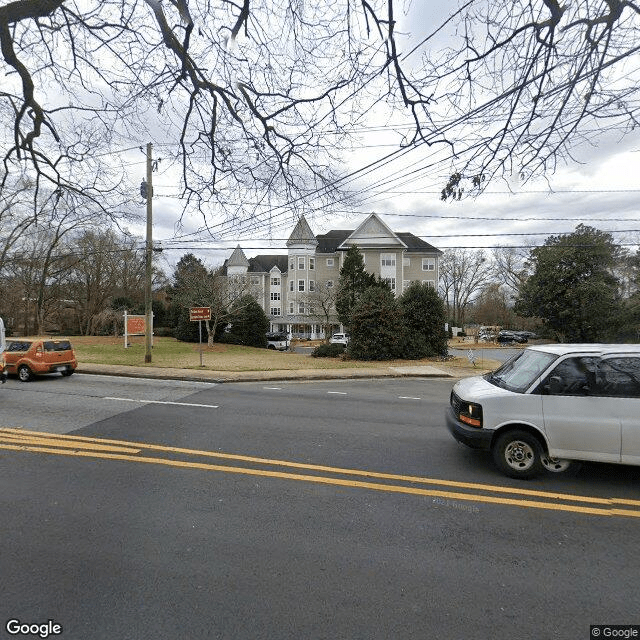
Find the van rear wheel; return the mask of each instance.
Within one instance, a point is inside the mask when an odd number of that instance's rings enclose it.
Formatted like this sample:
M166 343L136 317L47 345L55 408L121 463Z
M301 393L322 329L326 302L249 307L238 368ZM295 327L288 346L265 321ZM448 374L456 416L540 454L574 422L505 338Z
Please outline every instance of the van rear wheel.
M553 458L545 453L542 457L541 461L545 469L553 473L563 473L568 470L574 468L573 461L565 459L559 458Z
M27 365L22 365L18 368L17 372L19 380L23 382L27 382L31 380L32 376L31 371Z
M496 440L492 448L493 458L498 468L506 475L513 478L522 479L532 478L540 474L544 468L542 462L543 450L538 440L527 431L515 429L501 434Z

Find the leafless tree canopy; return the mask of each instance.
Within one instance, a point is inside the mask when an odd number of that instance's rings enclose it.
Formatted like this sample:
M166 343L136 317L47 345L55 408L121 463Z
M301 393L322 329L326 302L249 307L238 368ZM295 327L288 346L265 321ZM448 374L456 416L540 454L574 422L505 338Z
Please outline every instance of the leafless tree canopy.
M364 0L311 3L290 1L163 0L20 0L0 5L0 41L4 70L9 79L0 92L0 101L13 126L2 151L5 176L16 161L28 160L39 176L66 188L81 188L90 193L112 188L116 178L94 154L97 143L105 146L117 132L123 140L139 140L145 132L172 145L159 153L182 164L183 195L200 203L213 199L233 207L241 193L250 193L254 202L267 202L270 196L291 202L313 191L318 197L331 190L333 156L324 135L343 131L356 115L355 106L371 106L368 86L393 73L396 80L405 81L400 68L395 66L393 2L372 4Z
M495 175L515 177L522 182L537 174L553 171L559 160L571 160L571 149L579 142L594 142L605 127L623 134L638 124L638 54L640 46L640 8L635 2L626 0L573 0L562 3L558 0L473 0L468 2L458 27L458 43L441 57L425 80L441 98L439 104L453 149L456 169L442 196L460 197L462 188L481 190Z
M459 195L466 177L479 189L494 175L529 175L554 168L556 161L570 153L571 143L588 137L595 120L631 128L637 121L636 91L639 8L630 0L574 0L561 5L557 0L471 0L452 11L442 30L455 28L458 38L450 48L437 50L429 37L415 46L398 35L394 0L239 0L0 0L0 50L3 78L0 94L0 116L9 126L0 149L2 164L0 188L21 163L30 165L36 184L44 179L63 189L77 190L98 202L124 184L126 171L106 151L145 138L167 143L158 153L181 167L183 197L206 213L205 203L215 200L232 218L243 217L248 209L277 203L292 206L312 196L316 202L330 199L334 192L340 133L346 134L380 103L403 110L414 126L405 144L442 144L453 153L455 172L444 195Z
M460 327L464 324L468 308L475 298L486 286L492 282L492 268L483 250L457 249L450 249L445 252L440 263L440 293L444 301L448 317Z

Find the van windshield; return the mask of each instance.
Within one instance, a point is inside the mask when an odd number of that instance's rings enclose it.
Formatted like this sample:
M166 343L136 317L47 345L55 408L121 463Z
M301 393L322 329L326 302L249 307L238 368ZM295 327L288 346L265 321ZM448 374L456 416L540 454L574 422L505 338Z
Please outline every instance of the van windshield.
M558 356L554 354L533 350L525 349L494 371L486 375L485 379L496 386L518 393L524 393L531 385L548 367Z

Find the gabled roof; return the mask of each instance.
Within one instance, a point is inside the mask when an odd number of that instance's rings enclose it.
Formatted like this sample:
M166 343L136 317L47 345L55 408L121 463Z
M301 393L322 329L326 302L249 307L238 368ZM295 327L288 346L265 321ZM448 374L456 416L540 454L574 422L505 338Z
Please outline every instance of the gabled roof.
M370 248L406 248L405 243L374 213L365 219L343 242L337 249L342 250L347 249L355 244L363 249Z
M349 245L345 245L345 240L351 236L354 232L353 230L333 230L325 234L317 236L318 242L317 253L334 253L340 250L346 250ZM441 251L425 241L411 233L407 232L399 232L395 234L405 247L407 253L428 253L441 254ZM370 247L366 247L356 242L361 249Z
M286 244L288 248L293 245L307 245L316 246L318 242L304 216L301 216L297 223Z

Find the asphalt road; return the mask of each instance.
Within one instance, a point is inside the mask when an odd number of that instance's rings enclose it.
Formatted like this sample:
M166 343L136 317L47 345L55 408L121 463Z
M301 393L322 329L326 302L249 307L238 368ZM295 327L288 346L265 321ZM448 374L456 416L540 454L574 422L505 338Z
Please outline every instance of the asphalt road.
M573 475L549 475L524 483L499 476L487 455L458 446L444 428L442 418L452 381L409 379L216 385L75 375L23 384L13 380L0 389L0 536L0 639L13 638L3 625L9 620L62 625L61 638L84 640L311 638L496 638L513 639L588 638L590 624L640 624L637 551L640 474L636 468L586 464ZM18 426L44 433L26 438L11 429Z

